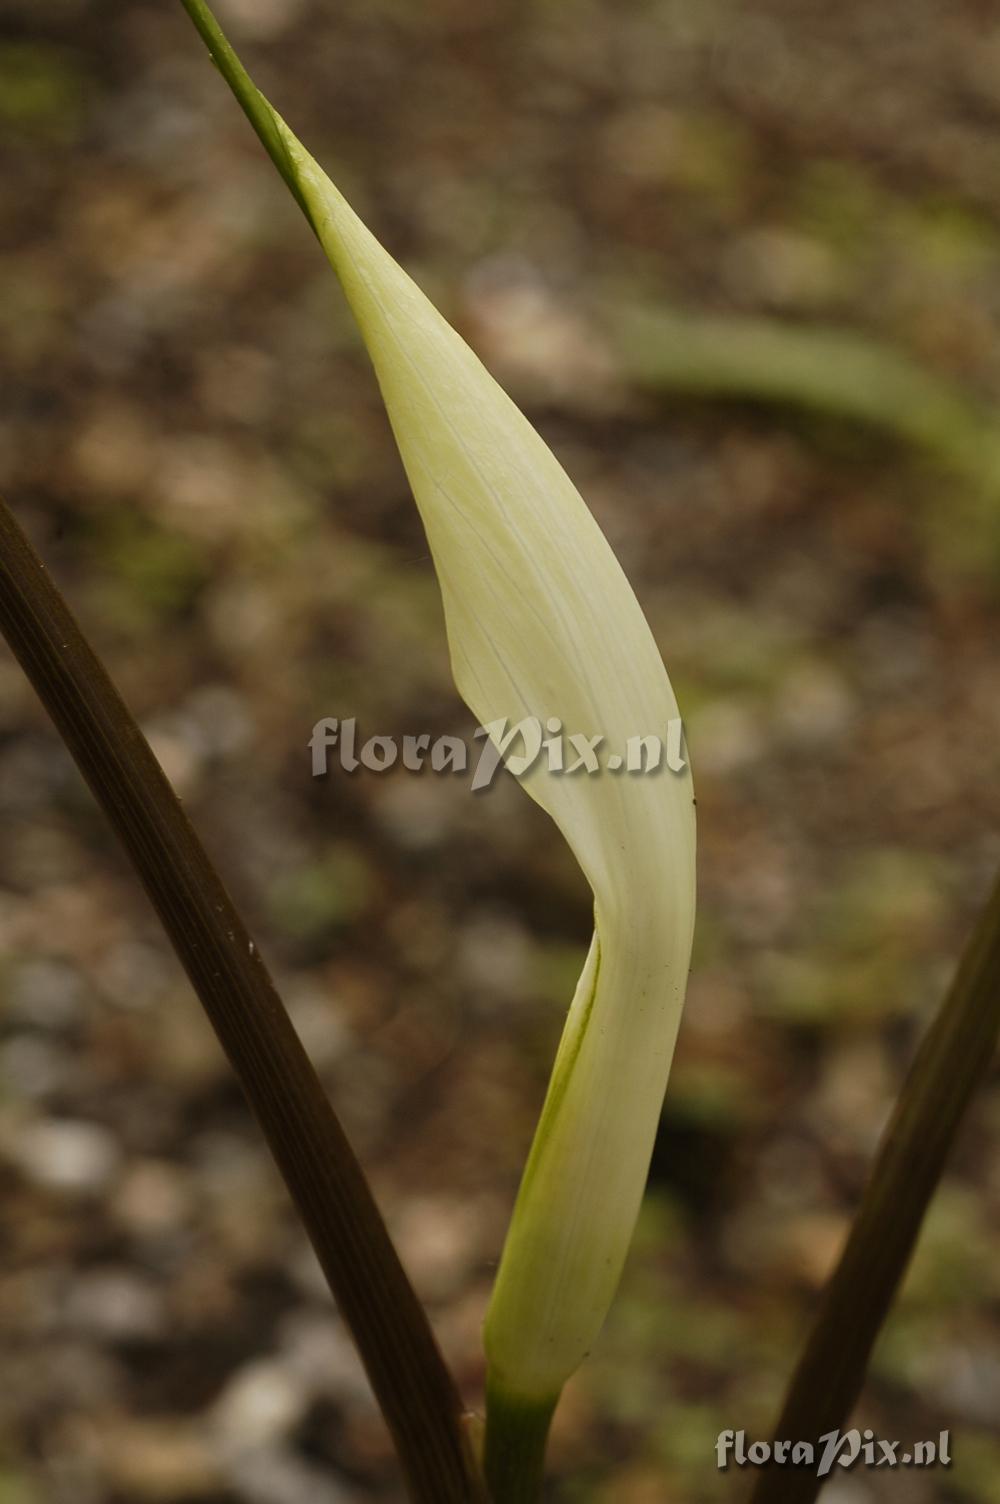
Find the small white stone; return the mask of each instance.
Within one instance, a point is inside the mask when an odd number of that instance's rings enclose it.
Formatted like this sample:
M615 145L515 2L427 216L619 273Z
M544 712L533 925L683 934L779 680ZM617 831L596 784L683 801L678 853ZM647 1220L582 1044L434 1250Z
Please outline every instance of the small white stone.
M263 1359L244 1366L234 1375L213 1407L212 1421L220 1442L225 1446L235 1448L266 1446L280 1440L288 1434L301 1418L308 1403L309 1395L299 1376L286 1367L270 1359Z
M95 1194L106 1189L118 1169L121 1158L120 1148L110 1132L97 1124L73 1119L51 1119L26 1125L18 1131L6 1149L7 1155L30 1180L49 1189L78 1194Z
M74 1280L67 1303L67 1317L77 1329L112 1342L151 1339L162 1333L165 1323L164 1301L156 1287L127 1268L105 1267L87 1273Z

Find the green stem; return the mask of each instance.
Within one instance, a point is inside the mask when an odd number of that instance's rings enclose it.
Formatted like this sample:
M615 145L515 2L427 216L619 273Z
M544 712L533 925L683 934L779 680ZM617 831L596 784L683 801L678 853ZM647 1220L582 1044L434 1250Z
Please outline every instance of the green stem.
M206 45L210 55L285 182L311 225L312 217L299 188L294 169L289 161L282 136L277 128L274 109L256 87L204 0L180 0Z
M396 1254L364 1175L297 1035L257 948L138 726L14 517L0 500L0 627L135 867L249 1100L355 1342L396 1445L412 1499L422 1504L469 1504L482 1499L482 1485L463 1427L461 1402L423 1311Z
M512 1395L491 1378L487 1385L487 1407L484 1449L484 1468L492 1504L534 1504L540 1495L548 1435L558 1396L545 1400L528 1400Z
M872 1348L912 1253L925 1214L968 1104L993 1063L1000 1031L1000 886L998 882L968 943L945 1001L921 1044L887 1128L845 1248L825 1291L773 1433L775 1439L812 1442L845 1424L861 1390ZM758 1474L750 1504L812 1504L823 1484L813 1470L772 1467Z

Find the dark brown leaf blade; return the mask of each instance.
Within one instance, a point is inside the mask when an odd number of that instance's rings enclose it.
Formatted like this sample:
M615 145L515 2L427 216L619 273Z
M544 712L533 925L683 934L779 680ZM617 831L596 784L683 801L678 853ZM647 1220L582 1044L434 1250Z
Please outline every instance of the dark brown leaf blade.
M885 1133L841 1258L827 1285L773 1432L775 1439L816 1443L825 1433L844 1428L860 1392L873 1346L912 1254L926 1212L967 1107L991 1067L1000 1033L1000 885L998 881L967 945L949 991L914 1060ZM813 1468L772 1465L756 1477L750 1504L811 1504L824 1484Z
M423 1311L396 1254L364 1175L297 1035L258 951L150 747L13 515L0 500L0 628L133 863L248 1098L353 1337L396 1445L412 1498L420 1504L466 1504L484 1497L463 1424L461 1402Z

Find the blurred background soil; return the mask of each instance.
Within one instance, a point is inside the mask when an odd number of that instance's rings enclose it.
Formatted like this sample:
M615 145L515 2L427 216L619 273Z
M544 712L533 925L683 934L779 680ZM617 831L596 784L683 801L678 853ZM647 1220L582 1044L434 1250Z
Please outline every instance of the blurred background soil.
M1000 858L1000 484L990 448L1000 387L1000 6L990 0L757 0L535 0L220 0L219 11L264 87L364 216L525 407L582 489L634 583L672 674L687 725L700 805L700 913L694 974L643 1217L618 1304L555 1423L551 1499L570 1504L704 1504L742 1497L749 1478L714 1466L718 1430L765 1431L896 1091ZM506 778L480 798L457 776L311 774L307 740L320 716L357 717L363 734L471 733L451 683L435 579L374 383L332 274L180 10L165 0L5 0L0 11L0 326L2 483L130 701L244 909L376 1188L409 1269L470 1400L481 1399L480 1324L518 1177L590 927L587 889L541 812ZM395 1467L362 1374L236 1085L133 878L15 664L0 652L0 1501L4 1504L348 1504L400 1500ZM1000 1500L1000 1103L994 1083L977 1100L874 1364L857 1422L905 1443L952 1429L951 1471L851 1472L827 1488L829 1504ZM722 402L682 371L658 386L657 353L685 362L683 330L664 351L650 309L694 321L759 317L799 333L846 402L772 401L750 372ZM952 444L966 470L849 411L851 382L811 329L831 324L914 362L981 423Z

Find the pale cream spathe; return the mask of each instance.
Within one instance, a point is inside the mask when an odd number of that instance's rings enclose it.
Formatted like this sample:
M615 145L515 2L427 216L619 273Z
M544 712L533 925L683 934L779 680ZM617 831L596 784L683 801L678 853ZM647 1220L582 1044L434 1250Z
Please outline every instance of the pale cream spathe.
M295 187L344 289L373 362L394 433L425 527L440 583L455 681L479 722L558 717L568 730L604 735L613 746L665 728L679 713L661 658L631 587L590 512L552 453L467 346L369 232L285 124L275 116ZM594 893L595 933L569 1014L514 1213L486 1323L486 1343L492 1379L509 1393L541 1398L555 1395L594 1340L614 1295L639 1208L684 998L693 927L695 823L690 775L664 771L661 776L559 777L539 765L520 779L528 793L549 813L569 843Z

